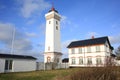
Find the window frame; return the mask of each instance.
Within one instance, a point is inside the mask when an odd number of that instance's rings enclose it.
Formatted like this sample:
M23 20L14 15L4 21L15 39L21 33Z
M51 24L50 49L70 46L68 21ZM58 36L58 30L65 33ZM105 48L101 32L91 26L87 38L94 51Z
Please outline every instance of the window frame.
M79 57L79 64L82 65L83 65L83 57Z
M5 62L5 70L12 70L13 68L13 60L10 60L6 59Z
M100 52L101 50L100 51L100 46L96 46L96 52Z
M88 65L92 65L92 57L88 57L87 59L87 63Z
M101 65L102 64L102 60L101 57L96 57L96 65Z
M89 47L91 46L87 47L87 53L91 53L91 47Z
M82 48L78 48L78 53L81 54L83 53Z
M74 58L72 58L71 64L76 64L76 59Z
M75 49L73 47L71 50L71 54L75 54Z

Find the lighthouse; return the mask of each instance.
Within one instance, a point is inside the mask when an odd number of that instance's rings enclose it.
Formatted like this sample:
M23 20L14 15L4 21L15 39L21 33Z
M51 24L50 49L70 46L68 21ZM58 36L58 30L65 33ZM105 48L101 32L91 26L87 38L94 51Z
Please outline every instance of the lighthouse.
M46 25L45 40L45 46L44 59L44 63L51 63L49 62L61 63L62 54L61 51L61 47L60 32L60 22L61 16L59 15L57 10L53 7L48 11L49 12L45 14L46 21Z

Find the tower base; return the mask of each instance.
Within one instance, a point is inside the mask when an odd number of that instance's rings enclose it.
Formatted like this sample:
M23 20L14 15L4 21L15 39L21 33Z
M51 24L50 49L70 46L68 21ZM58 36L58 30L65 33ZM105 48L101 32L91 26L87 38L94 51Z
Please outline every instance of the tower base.
M45 52L44 55L44 63L48 63L52 62L57 63L62 63L62 53L58 52Z

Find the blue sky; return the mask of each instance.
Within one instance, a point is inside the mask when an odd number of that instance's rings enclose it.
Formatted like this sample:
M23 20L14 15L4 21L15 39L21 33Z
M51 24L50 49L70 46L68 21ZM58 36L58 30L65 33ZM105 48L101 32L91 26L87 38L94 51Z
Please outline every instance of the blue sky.
M44 46L45 34L45 15L51 8L53 2L54 6L58 11L62 18L61 21L61 43L63 55L63 57L67 57L68 54L66 46L72 41L77 40L89 39L93 35L96 37L108 36L112 46L116 49L120 44L120 0L6 0L0 0L0 52L3 53L10 53L11 47L12 36L14 28L15 28L15 32L14 49L13 53L16 54L20 54L31 55L37 57L39 61L43 61Z

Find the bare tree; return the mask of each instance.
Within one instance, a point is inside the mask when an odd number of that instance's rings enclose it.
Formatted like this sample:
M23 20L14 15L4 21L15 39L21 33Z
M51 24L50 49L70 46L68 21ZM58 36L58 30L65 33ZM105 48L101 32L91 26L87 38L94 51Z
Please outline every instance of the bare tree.
M115 51L117 58L118 59L120 60L120 45Z

